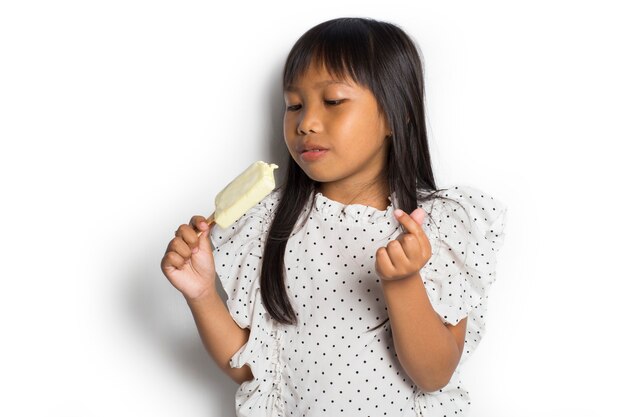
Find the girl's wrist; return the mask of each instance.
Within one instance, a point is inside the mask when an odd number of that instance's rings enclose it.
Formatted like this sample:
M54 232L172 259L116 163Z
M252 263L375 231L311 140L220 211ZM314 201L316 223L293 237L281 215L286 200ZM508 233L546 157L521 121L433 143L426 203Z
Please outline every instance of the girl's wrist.
M380 276L381 282L388 282L386 283L393 282L397 282L410 280L411 278L415 278L419 276L421 276L420 275L419 271L416 272L402 277L396 278L385 278L382 276Z
M381 277L381 286L389 288L401 287L417 279L421 280L421 276L418 270L418 272L406 276L401 278L387 279Z
M209 303L216 301L220 297L215 289L208 289L195 296L191 297L183 294L184 297L188 305L191 307L198 305Z

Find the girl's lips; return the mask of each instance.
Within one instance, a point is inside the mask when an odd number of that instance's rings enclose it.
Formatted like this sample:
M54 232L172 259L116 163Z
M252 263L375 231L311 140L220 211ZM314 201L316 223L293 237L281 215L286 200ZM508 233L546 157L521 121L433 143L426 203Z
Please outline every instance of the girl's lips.
M313 150L305 151L301 153L301 159L307 162L315 161L320 159L324 157L328 151L327 149L321 149L319 150Z

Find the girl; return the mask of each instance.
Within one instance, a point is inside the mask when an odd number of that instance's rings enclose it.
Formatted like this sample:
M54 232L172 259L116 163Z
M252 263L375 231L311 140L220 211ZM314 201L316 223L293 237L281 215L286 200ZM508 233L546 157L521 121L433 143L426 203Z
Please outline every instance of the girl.
M370 19L342 18L321 23L304 34L293 46L284 66L284 137L289 153L286 181L229 228L208 227L203 216L193 216L188 225L180 225L160 264L165 275L186 298L204 344L213 358L230 377L241 384L236 394L237 416L468 416L470 399L459 378L459 366L472 354L484 334L487 293L495 278L496 255L503 242L506 206L480 189L461 185L437 190L431 166L425 125L422 65L415 44L398 26ZM229 298L225 307L214 286L217 275Z

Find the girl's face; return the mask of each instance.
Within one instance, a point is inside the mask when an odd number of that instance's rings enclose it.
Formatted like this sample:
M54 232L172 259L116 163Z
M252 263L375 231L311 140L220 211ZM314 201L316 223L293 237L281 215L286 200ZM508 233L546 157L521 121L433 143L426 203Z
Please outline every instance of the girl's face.
M368 184L379 184L386 166L389 130L386 119L379 111L376 99L370 90L357 84L353 80L341 81L333 78L323 67L313 64L296 82L283 92L286 106L283 123L285 140L291 156L310 178L321 183L321 190L327 197L339 200L350 196Z

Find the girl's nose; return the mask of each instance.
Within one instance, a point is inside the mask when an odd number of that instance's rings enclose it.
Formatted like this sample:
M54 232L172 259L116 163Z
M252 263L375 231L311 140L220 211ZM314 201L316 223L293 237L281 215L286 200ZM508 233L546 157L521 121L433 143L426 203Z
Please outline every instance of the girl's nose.
M311 133L319 133L321 130L321 122L318 117L315 110L309 107L309 108L301 112L301 117L298 124L298 134L305 135Z

